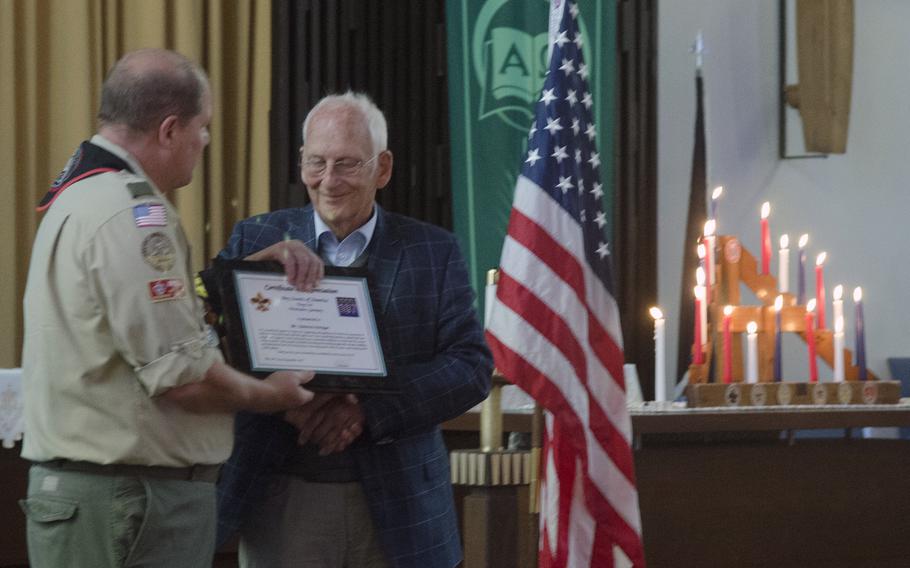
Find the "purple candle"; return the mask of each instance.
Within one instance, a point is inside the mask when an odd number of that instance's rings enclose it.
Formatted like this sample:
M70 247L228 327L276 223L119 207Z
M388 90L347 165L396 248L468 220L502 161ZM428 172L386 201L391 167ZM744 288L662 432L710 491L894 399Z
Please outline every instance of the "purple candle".
M798 286L797 305L803 305L806 303L805 288L805 268L807 257L805 247L808 241L808 234L803 234L800 238L798 243L799 249L798 276Z
M855 306L855 339L856 363L859 368L859 380L867 380L867 375L865 353L864 324L862 301L862 288L857 286L854 290L853 295Z

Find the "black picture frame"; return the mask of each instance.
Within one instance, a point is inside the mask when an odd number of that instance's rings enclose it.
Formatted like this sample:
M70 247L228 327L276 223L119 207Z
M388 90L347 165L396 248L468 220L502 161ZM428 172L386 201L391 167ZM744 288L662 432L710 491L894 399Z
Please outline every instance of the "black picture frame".
M256 377L263 378L271 373L252 370L249 344L246 335L234 278L234 271L263 272L283 275L285 271L280 263L273 261L253 261L216 259L205 280L208 286L214 285L219 296L222 319L223 343L223 350L228 363L235 368ZM325 373L317 373L313 379L306 384L306 388L315 392L326 392L364 394L394 394L398 391L390 385L388 376L363 376ZM342 276L367 278L366 268L339 267L325 266L326 276Z

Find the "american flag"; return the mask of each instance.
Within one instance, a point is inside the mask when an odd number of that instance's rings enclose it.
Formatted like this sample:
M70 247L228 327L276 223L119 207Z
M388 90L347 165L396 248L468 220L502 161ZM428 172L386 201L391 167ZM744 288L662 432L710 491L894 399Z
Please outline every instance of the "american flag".
M144 227L167 226L167 213L164 205L156 203L143 203L133 207L133 212L135 223L137 227Z
M528 149L516 187L511 215L501 259L499 284L486 333L498 370L533 396L547 412L542 473L540 567L614 566L614 554L635 566L645 566L631 446L631 425L625 401L622 341L618 309L612 293L611 261L599 165L587 68L582 57L577 5L564 6L561 0L552 0L555 13L551 62L529 135Z

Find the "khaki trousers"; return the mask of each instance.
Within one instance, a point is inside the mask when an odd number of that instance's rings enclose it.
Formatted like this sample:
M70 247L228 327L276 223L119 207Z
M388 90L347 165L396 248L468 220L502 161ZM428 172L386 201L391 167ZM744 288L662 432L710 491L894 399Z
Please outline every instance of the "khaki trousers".
M198 568L211 565L214 551L215 529L215 485L209 482L108 475L73 471L62 471L35 465L30 468L28 497L20 503L27 516L27 539L30 565L34 568Z
M270 477L266 498L253 512L242 529L239 552L241 568L383 568L389 566L381 549L361 483L322 483L308 482L297 476L277 474Z

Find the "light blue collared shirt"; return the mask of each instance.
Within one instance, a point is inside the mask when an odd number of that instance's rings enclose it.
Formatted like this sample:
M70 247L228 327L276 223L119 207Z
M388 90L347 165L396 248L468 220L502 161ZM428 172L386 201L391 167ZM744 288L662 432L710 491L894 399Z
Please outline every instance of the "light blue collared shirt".
M314 209L314 225L318 252L329 264L336 266L348 266L357 259L365 251L371 240L376 226L376 210L374 206L370 219L363 225L351 233L339 243L336 237Z

